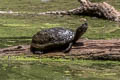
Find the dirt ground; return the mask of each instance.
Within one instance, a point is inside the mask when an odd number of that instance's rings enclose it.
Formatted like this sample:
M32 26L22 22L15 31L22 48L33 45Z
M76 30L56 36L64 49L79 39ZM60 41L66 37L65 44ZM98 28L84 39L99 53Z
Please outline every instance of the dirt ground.
M78 43L74 45L69 53L57 52L51 52L46 54L42 54L41 56L46 57L57 57L55 58L61 57L66 58L70 58L75 59L73 58L84 59L95 59L100 60L98 59L103 60L120 60L120 39L104 40L87 40L81 39L77 42ZM6 48L0 49L0 56L11 55L18 55L22 54L29 55L34 55L30 52L29 47L30 49L30 45L17 45L19 46L15 46Z

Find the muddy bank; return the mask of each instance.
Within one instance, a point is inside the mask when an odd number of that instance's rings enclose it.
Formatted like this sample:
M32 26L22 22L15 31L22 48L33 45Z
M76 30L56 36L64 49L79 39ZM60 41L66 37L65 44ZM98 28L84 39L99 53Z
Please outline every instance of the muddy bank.
M58 57L66 58L70 58L74 59L75 58L82 59L86 59L101 60L120 60L120 39L116 40L118 39L110 40L86 40L80 39L75 46L73 46L71 51L70 52L65 54L61 52L53 52L45 54L39 55L42 57L51 57L60 58ZM11 55L19 55L23 54L28 55L33 55L29 50L30 45L17 45L19 46L15 46L6 48L0 49L0 56ZM81 43L82 41L83 45Z

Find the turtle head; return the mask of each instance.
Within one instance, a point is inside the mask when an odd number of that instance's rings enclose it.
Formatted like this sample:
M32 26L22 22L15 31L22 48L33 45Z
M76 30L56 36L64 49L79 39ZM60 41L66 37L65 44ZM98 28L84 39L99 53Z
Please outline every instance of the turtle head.
M81 26L77 28L75 33L74 42L75 42L86 32L88 27L88 23L86 21L85 23L81 25Z
M86 21L85 23L81 25L81 26L76 29L76 31L78 34L85 33L88 27L88 23Z

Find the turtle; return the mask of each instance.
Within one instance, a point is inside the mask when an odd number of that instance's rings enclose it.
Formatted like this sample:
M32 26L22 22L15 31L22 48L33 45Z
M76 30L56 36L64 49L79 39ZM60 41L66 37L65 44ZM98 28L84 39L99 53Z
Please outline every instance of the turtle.
M74 31L70 29L60 27L56 27L42 30L38 32L34 35L33 35L31 44L30 48L31 52L38 54L49 53L47 52L55 51L60 50L58 51L63 51L65 53L69 52L71 49L72 45L76 44L76 41L86 32L88 27L88 23L86 22L84 23L80 26Z

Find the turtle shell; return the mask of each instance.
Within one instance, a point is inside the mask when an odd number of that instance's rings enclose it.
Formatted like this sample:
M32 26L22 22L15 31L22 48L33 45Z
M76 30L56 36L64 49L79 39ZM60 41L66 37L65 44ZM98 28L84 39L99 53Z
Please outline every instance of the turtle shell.
M32 50L31 51L37 50L38 51L45 51L43 52L47 51L52 50L55 49L53 50L63 49L67 48L70 42L72 42L73 39L75 35L75 32L71 31L73 30L61 28L59 27L55 27L57 28L52 28L44 30L42 30L33 36L31 46Z

